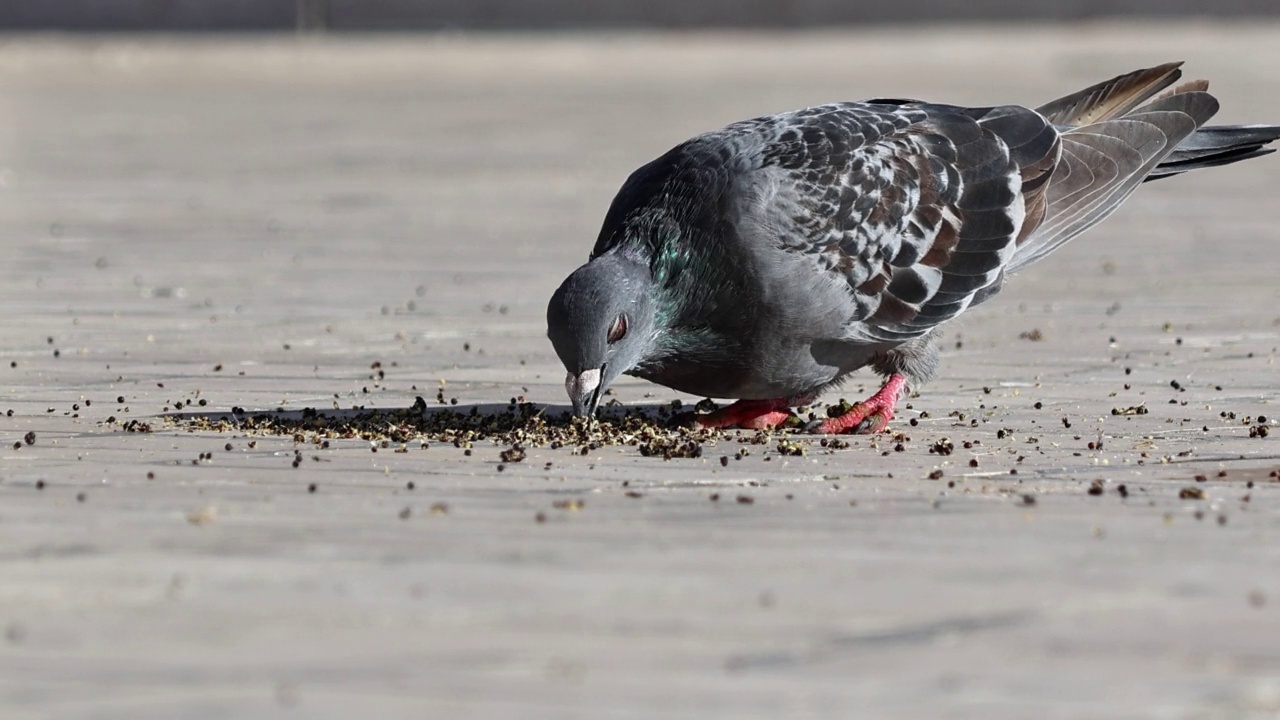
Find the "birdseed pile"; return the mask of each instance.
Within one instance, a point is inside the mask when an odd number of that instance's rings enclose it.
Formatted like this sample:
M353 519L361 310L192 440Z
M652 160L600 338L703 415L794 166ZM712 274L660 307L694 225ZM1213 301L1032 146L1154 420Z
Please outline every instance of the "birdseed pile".
M168 415L168 422L191 431L292 437L295 442L328 447L331 441L360 439L380 447L406 451L410 445L450 444L464 449L481 442L509 446L513 457L529 447L568 448L583 455L605 446L633 446L644 456L673 457L701 457L704 444L727 439L748 444L766 444L788 430L731 432L694 426L692 416L679 402L651 408L626 408L620 405L602 409L600 419L577 418L565 411L513 400L504 410L483 412L478 406L463 410L428 406L420 396L411 408L334 411L305 410L249 413L238 407L226 414ZM698 409L715 408L700 403ZM127 428L147 432L148 428Z

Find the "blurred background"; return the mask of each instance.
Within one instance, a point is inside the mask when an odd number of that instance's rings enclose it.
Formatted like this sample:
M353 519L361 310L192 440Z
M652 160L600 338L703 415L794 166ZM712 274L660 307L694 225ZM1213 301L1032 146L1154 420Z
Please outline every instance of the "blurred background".
M1280 15L1280 2L1269 0L1097 0L903 0L888 3L869 0L653 0L638 3L629 0L5 0L0 5L0 30L278 30L294 28L317 30L556 29L724 27L755 28L810 28L837 25L952 21L1071 20L1147 17L1200 17L1217 19Z

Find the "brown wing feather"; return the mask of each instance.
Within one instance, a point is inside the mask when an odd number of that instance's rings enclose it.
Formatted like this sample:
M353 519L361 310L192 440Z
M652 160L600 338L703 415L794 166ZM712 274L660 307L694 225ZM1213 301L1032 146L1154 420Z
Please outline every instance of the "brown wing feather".
M1085 125L1118 117L1132 110L1181 78L1180 66L1184 63L1178 61L1135 71L1089 87L1041 106L1036 110L1053 124L1071 126Z

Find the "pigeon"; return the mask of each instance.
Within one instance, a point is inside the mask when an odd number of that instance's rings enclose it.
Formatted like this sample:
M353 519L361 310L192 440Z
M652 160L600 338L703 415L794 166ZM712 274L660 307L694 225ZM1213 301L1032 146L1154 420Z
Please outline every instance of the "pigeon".
M890 98L826 104L735 123L690 139L632 173L614 198L587 263L573 271L554 293L547 310L548 336L567 371L566 386L575 415L594 416L602 393L623 373L698 396L737 399L733 404L695 417L700 427L765 429L778 426L865 366L886 378L878 393L807 429L823 434L885 431L902 396L935 377L939 359L933 338L941 325L998 294L1008 277L1040 260L1110 215L1143 182L1268 154L1280 125L1205 126L1220 106L1203 80L1184 82L1178 62L1128 73L1033 109L1015 105L968 107Z

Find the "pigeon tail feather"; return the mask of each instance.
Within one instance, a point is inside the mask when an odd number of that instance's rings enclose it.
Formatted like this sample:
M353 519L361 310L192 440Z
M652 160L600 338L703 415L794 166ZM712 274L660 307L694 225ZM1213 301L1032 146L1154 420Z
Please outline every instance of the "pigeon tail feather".
M1147 176L1148 181L1172 176L1193 170L1224 165L1275 152L1274 148L1264 147L1280 138L1280 125L1235 125L1202 127L1185 140Z
M1190 82L1116 116L1111 108L1102 112L1108 119L1066 129L1062 135L1062 153L1046 191L1046 206L1042 223L1023 238L1008 268L1009 273L1016 272L1041 259L1107 217L1164 161L1168 158L1218 110L1218 103L1201 82ZM1118 107L1127 107L1135 97L1149 98L1177 80L1175 65L1163 79L1149 83L1123 103L1116 104L1112 95L1102 95L1101 102ZM1091 117L1089 107L1076 108L1076 117Z

